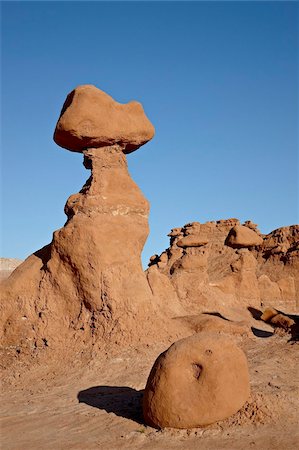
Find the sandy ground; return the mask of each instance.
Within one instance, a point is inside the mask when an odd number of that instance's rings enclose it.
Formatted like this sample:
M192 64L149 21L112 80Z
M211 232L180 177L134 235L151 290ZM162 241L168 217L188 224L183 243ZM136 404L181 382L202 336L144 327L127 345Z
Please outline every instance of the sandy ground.
M251 385L251 399L235 416L203 429L181 430L168 429L158 430L145 426L142 418L141 405L142 392L151 367L158 354L169 346L165 343L123 351L109 358L97 357L84 369L48 368L44 365L37 366L24 377L16 375L14 380L2 386L2 420L1 424L2 450L64 449L101 449L105 450L124 449L214 449L280 449L289 450L299 448L299 397L298 342L288 342L289 337L275 335L268 337L236 337L237 341L247 354L250 369Z

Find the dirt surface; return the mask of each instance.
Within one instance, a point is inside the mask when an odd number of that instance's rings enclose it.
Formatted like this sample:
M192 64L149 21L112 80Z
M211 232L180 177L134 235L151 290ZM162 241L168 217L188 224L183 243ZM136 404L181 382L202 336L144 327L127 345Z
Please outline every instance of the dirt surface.
M140 404L144 387L151 367L158 354L169 346L167 342L136 348L132 348L110 356L94 358L84 369L79 369L74 362L74 368L48 367L41 363L25 375L16 374L2 386L2 446L2 450L63 449L101 449L105 450L124 449L231 449L296 449L299 445L298 411L299 407L298 342L289 342L289 336L269 335L271 333L261 332L261 336L233 337L243 349L248 357L251 385L251 399L239 412L227 420L202 429L182 430L169 429L157 430L144 425Z

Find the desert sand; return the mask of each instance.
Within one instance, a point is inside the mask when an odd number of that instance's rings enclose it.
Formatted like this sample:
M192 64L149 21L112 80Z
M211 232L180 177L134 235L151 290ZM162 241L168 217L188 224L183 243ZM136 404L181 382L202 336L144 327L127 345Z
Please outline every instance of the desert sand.
M170 343L158 343L154 345L134 347L111 356L97 357L83 367L74 361L73 367L47 367L46 362L39 364L24 377L18 371L2 388L2 449L122 449L183 449L190 450L199 448L208 449L298 449L299 430L298 425L299 395L298 357L298 343L290 342L288 337L275 335L265 338L261 332L261 337L238 338L237 342L246 353L249 365L251 393L251 398L238 413L226 420L203 428L185 430L169 429L157 430L145 425L142 415L141 403L142 393L151 367L157 355L167 347Z

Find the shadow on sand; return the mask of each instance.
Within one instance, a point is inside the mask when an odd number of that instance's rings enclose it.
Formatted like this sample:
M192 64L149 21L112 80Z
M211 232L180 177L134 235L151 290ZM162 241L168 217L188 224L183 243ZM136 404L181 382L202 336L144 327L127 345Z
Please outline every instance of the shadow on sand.
M77 396L79 403L84 403L88 405L105 411L109 413L113 413L118 416L132 420L140 424L144 424L142 413L142 402L143 390L138 391L129 387L105 386L94 386L79 392Z
M255 328L256 327L251 327L252 333L257 337L263 338L267 338L273 336L274 334L274 332L267 331Z

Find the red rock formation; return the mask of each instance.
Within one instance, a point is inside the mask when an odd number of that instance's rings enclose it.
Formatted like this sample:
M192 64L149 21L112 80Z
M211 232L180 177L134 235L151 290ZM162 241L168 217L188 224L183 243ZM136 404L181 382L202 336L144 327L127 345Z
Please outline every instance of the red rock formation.
M230 219L202 224L196 222L172 230L170 234L170 247L159 256L151 259L147 275L151 288L155 291L159 291L159 284L154 282L161 276L167 277L171 286L171 297L177 297L188 312L194 314L205 310L226 311L228 307L242 306L246 307L250 306L260 308L264 305L271 305L294 313L299 306L299 225L281 228L267 235L262 235L253 223L248 221L242 226L237 219Z
M147 340L159 336L178 336L187 321L171 321L170 318L208 311L227 312L228 308L241 305L259 307L264 303L292 311L298 303L299 284L298 243L299 226L282 228L266 236L261 235L252 222L246 222L240 231L256 239L237 244L250 248L233 248L226 244L229 232L241 226L237 218L202 224L195 222L173 230L170 234L170 247L159 256L153 256L146 274L142 271L140 255L148 233L148 203L128 173L125 154L137 148L153 136L153 129L139 104L120 105L104 93L91 86L84 86L76 89L68 96L56 128L55 139L61 146L84 153L84 166L91 171L91 176L79 193L70 196L65 206L67 221L64 227L54 232L52 242L26 259L2 285L2 298L0 313L3 347L7 351L35 353L39 348L50 349L55 357L64 358L73 352L80 353L87 349L111 347L115 343L129 344L134 341ZM203 328L203 322L196 318L196 327ZM97 148L86 148L92 144Z
M149 204L128 173L124 145L138 145L136 135L144 135L136 117L134 138L130 142L131 127L126 135L126 144L121 139L121 144L83 150L85 167L91 170L91 176L78 194L71 195L65 204L65 212L68 218L64 227L54 232L52 242L26 259L2 285L1 321L3 333L3 344L5 349L17 349L34 353L36 349L49 347L56 356L64 357L65 353L78 352L85 348L104 348L106 343L113 347L114 342L128 344L133 341L155 333L154 320L163 333L167 320L167 314L162 318L142 268L140 257L149 230L148 225ZM119 109L116 105L116 123L108 125L118 140L127 130L118 127ZM113 100L105 94L112 109ZM99 107L97 94L94 103ZM112 111L108 118L113 119ZM71 144L73 138L69 136Z

